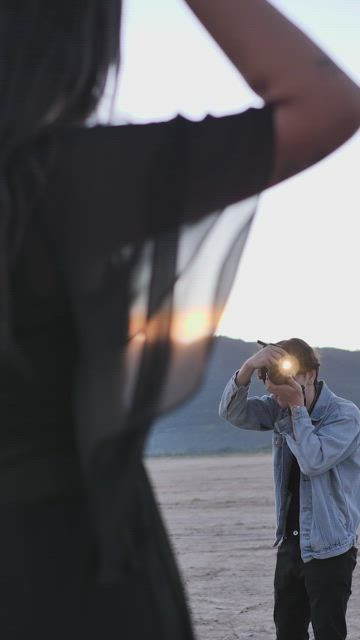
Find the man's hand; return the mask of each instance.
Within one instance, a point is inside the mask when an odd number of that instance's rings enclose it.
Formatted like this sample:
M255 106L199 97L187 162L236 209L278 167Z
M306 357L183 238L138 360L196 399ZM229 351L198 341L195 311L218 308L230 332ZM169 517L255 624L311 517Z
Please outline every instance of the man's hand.
M283 357L287 355L286 351L280 347L275 345L268 345L260 350L248 359L242 366L238 372L236 379L236 384L239 386L248 384L254 371L263 367L269 368L274 365Z
M301 386L297 381L290 377L287 384L280 385L276 385L269 381L267 383L267 388L276 398L276 399L282 403L287 404L290 408L296 406L304 406L304 398Z
M272 366L276 365L279 360L289 354L284 349L279 346L275 345L267 345L252 356L248 359L246 364L250 365L254 370L259 369L263 367L269 368Z

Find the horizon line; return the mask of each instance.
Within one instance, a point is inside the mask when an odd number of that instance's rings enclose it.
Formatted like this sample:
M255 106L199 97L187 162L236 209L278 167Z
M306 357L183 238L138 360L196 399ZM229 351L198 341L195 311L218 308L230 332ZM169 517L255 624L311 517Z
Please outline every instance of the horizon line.
M309 343L313 348L321 350L326 349L331 349L352 352L350 353L360 352L360 347L347 347L343 346L323 345L322 346L316 345L312 344L314 343ZM255 339L245 339L240 337L236 337L228 335L221 333L214 334L214 338L227 338L227 339L240 341L249 344L256 344L257 340Z

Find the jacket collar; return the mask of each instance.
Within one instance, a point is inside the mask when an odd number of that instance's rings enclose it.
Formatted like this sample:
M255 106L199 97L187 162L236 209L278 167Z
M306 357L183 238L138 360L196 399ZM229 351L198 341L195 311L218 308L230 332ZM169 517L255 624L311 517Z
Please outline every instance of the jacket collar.
M311 413L311 421L319 421L323 418L327 411L329 405L334 395L324 381L320 381L322 382L322 387L319 396L313 409Z

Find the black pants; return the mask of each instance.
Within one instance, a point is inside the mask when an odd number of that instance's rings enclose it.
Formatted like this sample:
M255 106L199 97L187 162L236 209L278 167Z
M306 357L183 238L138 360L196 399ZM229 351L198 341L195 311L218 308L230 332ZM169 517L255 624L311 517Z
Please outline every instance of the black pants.
M298 538L288 538L281 545L278 551L274 582L275 596L274 618L276 629L276 640L309 640L308 628L311 620L316 640L342 640L346 638L347 631L345 618L347 605L351 592L352 574L356 564L357 549L353 547L344 554L326 559L318 560L314 559L306 563L301 560Z

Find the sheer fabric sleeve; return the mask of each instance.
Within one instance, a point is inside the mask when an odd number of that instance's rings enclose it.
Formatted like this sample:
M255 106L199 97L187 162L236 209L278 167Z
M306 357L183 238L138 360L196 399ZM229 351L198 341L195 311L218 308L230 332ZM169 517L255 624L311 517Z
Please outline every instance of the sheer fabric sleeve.
M72 128L59 132L58 151L51 182L52 204L58 203L58 213L76 245L79 240L94 258L102 258L117 246L119 240L137 241L143 237L160 233L181 223L190 222L261 192L266 185L270 173L272 157L272 106L261 109L250 109L242 113L219 118L210 116L199 122L190 121L180 116L167 122L110 127Z
M204 371L213 333L222 311L242 253L255 211L258 195L268 182L272 157L272 109L267 107L224 118L207 118L201 122L190 122L180 117L167 123L88 130L65 134L61 142L49 186L48 201L51 214L46 216L63 268L77 329L78 353L75 401L78 444L98 527L101 551L101 574L106 581L115 578L123 560L115 537L135 502L125 487L132 486L129 477L141 457L145 439L154 418L185 399L196 387ZM115 508L121 493L124 497L121 510Z

